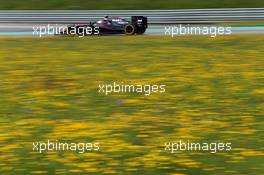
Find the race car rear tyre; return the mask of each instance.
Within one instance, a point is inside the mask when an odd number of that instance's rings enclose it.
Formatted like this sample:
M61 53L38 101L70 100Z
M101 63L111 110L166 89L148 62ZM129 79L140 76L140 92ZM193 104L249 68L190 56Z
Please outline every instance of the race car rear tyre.
M129 24L125 26L124 30L126 35L131 35L135 34L135 26L131 24Z
M138 29L137 32L137 34L141 34L140 35L145 33L146 29L147 28L141 28L143 29Z

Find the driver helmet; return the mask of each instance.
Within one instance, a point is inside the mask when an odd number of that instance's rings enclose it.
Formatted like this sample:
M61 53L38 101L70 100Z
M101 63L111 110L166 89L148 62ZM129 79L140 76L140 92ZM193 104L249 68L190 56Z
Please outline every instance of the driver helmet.
M106 16L105 15L104 20L108 20L108 18L110 17Z

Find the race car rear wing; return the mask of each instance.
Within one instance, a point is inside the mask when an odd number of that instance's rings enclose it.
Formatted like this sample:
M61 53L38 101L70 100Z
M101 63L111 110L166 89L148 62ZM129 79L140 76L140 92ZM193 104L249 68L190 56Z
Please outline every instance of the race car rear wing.
M147 17L141 16L132 16L131 19L131 23L136 26L140 28L146 28L144 29L148 28L148 22Z

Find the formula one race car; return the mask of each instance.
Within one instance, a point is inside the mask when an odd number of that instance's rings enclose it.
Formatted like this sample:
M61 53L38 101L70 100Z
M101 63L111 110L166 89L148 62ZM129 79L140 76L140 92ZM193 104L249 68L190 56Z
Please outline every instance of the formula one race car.
M94 23L90 22L89 24L76 24L67 26L64 30L59 33L61 35L77 35L81 36L92 35L98 35L117 34L124 34L129 35L140 34L144 34L148 26L147 17L141 16L132 16L130 21L120 18L113 18L106 16L105 15L104 19L98 21Z

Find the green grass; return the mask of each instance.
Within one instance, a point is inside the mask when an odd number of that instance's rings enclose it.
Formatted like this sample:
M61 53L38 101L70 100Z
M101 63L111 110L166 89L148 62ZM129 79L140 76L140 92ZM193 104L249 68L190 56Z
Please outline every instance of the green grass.
M208 174L213 175L260 175L264 174L263 161L263 131L264 61L263 56L264 47L262 43L264 36L260 35L222 36L214 38L199 36L169 38L169 37L138 36L124 37L115 36L111 37L97 37L77 38L73 37L33 38L0 38L0 45L0 155L0 174L10 175L47 174L114 174L171 175L175 174L196 175ZM60 153L52 152L40 154L32 152L32 141L46 141L47 139L73 142L94 141L101 142L101 151L81 154L66 151ZM180 139L201 142L232 142L233 148L231 152L224 152L214 155L204 152L179 152L172 154L164 151L163 144L170 141L176 141ZM109 83L114 81L136 84L163 84L167 86L165 94L155 94L148 96L137 94L113 94L106 96L98 93L98 84Z
M233 1L227 0L186 0L182 1L168 0L162 1L164 0L154 0L156 1L148 0L135 0L131 1L127 0L102 0L98 1L92 0L86 1L88 0L62 0L58 1L50 0L23 0L25 1L18 0L14 0L7 2L4 0L0 0L0 9L10 10L33 9L39 10L40 9L49 9L53 10L64 9L93 9L98 10L103 9L101 10L110 9L144 9L173 9L196 8L259 8L264 7L264 1L260 0L231 0Z

